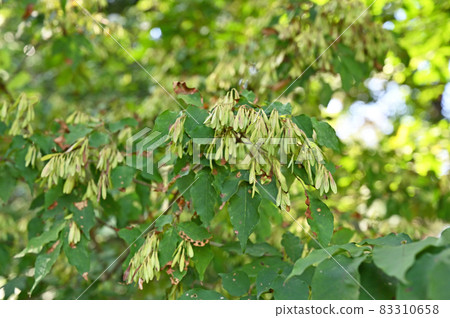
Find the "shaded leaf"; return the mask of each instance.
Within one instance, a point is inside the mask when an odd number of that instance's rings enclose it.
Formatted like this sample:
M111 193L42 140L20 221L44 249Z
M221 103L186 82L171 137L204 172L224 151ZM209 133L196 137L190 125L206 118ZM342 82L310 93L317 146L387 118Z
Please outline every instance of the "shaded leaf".
M192 197L193 208L197 213L204 224L208 225L213 218L215 214L215 207L217 200L217 194L215 189L212 184L214 180L212 175L205 171L201 171L197 176L197 181L191 186L190 191L191 199Z
M187 291L183 293L183 295L179 297L179 300L222 300L226 298L217 292L212 290L207 290L200 288L195 288Z
M317 142L319 145L327 147L332 149L337 152L340 152L340 149L339 140L333 127L331 127L328 123L320 121L316 121L318 120L314 118L312 118L312 124L315 131L317 135Z
M213 258L213 253L210 245L205 245L207 246L199 247L193 247L194 252L194 256L192 259L193 264L194 262L194 266L197 271L199 275L200 280L203 281L205 272L207 267Z
M406 284L408 283L405 276L406 272L414 263L416 255L428 247L436 245L437 238L429 237L422 241L398 245L399 246L375 246L373 253L373 260L376 266L383 270L385 273L398 279L402 282Z
M54 246L53 250L46 253L39 254L36 260L35 267L35 281L29 293L31 295L33 291L37 285L50 271L60 253L61 246L61 242L55 247Z
M80 242L72 247L68 244L67 237L68 231L66 231L63 249L68 261L71 265L75 266L78 272L82 275L85 273L89 272L90 268L90 257L86 239L82 237Z
M195 241L202 241L207 240L211 238L211 234L203 227L193 222L186 222L178 224L177 228L179 235L181 231L191 239Z
M250 286L250 280L246 273L241 271L236 271L226 274L219 274L222 278L222 283L224 288L230 295L235 296L240 296L248 293Z
M299 238L290 232L287 232L283 234L281 243L285 250L289 258L294 262L301 257L303 250L304 247Z
M81 124L77 124L79 125L69 125L69 129L70 131L65 137L66 141L67 142L65 143L70 145L80 138L84 137L92 131L92 128L89 128Z
M406 280L410 283L406 284L399 282L397 289L396 298L403 300L422 300L427 299L427 289L429 281L431 271L435 263L434 260L434 255L428 253L424 253L421 257L417 259L413 266L409 269L406 275Z
M163 268L171 259L172 261L172 256L178 243L181 239L176 232L174 228L171 228L165 232L164 233L159 245L159 252L158 256L160 263L160 267Z
M245 250L245 254L248 255L255 257L260 257L265 255L268 256L281 256L281 253L274 247L269 244L264 242L262 243L256 243L248 242L247 246ZM242 251L238 242L234 242L236 243L231 243L224 246L224 249L228 251L233 252L237 254L244 254Z
M450 298L450 288L448 279L450 276L450 249L446 249L435 257L435 263L431 270L429 274L428 296L430 299L449 300Z
M386 275L383 271L376 267L373 263L364 262L359 266L360 278L360 282L364 289L360 288L360 294L359 299L366 300L372 300L371 295L378 300L382 300L384 299L389 300L395 298L395 291L397 283L395 279Z
M296 277L286 282L284 276L278 276L273 283L272 287L274 291L274 300L308 300L309 296L309 287L307 283L300 278Z
M373 239L366 239L360 242L359 244L361 245L365 244L374 245L378 245L382 246L384 245L391 246L395 246L400 245L406 243L411 243L412 241L410 237L406 234L402 233L397 234L393 233L389 233L391 234L385 236Z
M199 108L202 108L203 106L202 98L199 92L197 91L193 93L184 94L180 94L178 97L183 100L186 104L191 105L193 105ZM197 119L194 114L191 113L188 108L187 112L189 113L188 117L192 117ZM198 121L201 123L205 120L201 121Z
M247 242L250 235L253 231L257 224L259 219L258 207L260 203L261 199L257 194L252 199L251 187L247 185L241 185L238 191L230 200L228 210L233 227L236 234L239 239L241 247L243 251L246 249Z
M310 226L312 231L316 233L318 242L322 245L321 248L328 246L331 240L332 234L333 236L334 219L333 215L329 209L327 205L320 200L314 197L310 193L310 205L311 215L312 219L308 218L308 223Z
M273 109L275 109L278 111L279 115L291 115L292 111L292 107L290 103L283 104L283 103L277 101L264 108L264 112L269 116Z
M366 256L355 258L350 258L343 255L337 255L332 259L328 259L320 263L317 267L314 274L311 287L312 291L312 295L311 296L313 300L332 299L340 299L344 300L359 299L360 280L358 269L360 265L364 260Z
M313 134L313 128L311 118L303 114L298 116L292 117L292 121L301 129L304 131L308 138L312 138Z
M95 215L93 207L91 202L87 200L87 206L84 206L81 210L73 205L69 208L73 213L73 220L75 221L82 231L87 239L90 239L89 232L91 229L95 224Z
M154 128L153 126L153 131L156 131L161 133L164 135L168 134L170 126L174 123L178 116L178 113L171 111L167 110L163 112L156 118Z
M135 169L131 167L127 166L118 166L112 170L111 173L111 178L112 184L114 189L126 188L130 186L133 180L133 178L135 173Z
M269 268L261 270L257 275L256 280L257 299L258 298L260 297L262 293L266 292L273 288L273 285L278 275L276 270Z
M338 246L337 245L328 247L324 249L313 250L309 255L303 258L298 259L295 263L291 273L290 274L287 279L297 276L302 275L305 270L309 267L313 265L318 265L325 260L330 258L337 253L345 251L349 253L351 256L356 257L360 256L363 252L371 249L368 247L359 247L352 243L347 244Z
M162 231L165 225L170 224L171 224L173 220L173 216L169 214L170 215L162 215L159 217L158 218L155 223L155 229L158 231Z
M29 241L26 248L21 252L14 257L22 257L28 253L39 253L42 249L43 245L57 240L60 232L64 228L66 224L64 220L56 221L48 231L44 231L41 235L33 238Z

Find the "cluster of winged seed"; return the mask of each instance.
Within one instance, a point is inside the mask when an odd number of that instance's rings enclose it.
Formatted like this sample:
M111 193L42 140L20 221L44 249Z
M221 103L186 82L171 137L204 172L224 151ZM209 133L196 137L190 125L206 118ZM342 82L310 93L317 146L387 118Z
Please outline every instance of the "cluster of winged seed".
M115 144L110 144L103 147L98 153L98 159L96 168L99 173L98 181L94 180L92 175L85 173L90 170L86 168L88 163L89 153L89 139L85 137L80 138L64 152L49 154L41 158L42 162L48 160L41 173L42 184L46 184L49 188L58 183L59 178L65 180L63 189L63 193L70 194L78 182L83 183L87 181L87 189L83 199L99 200L101 196L104 200L107 195L107 190L111 185L111 170L115 168L118 164L123 161L123 155L117 149ZM27 163L33 164L36 154L31 146L29 150L30 155L27 154Z
M11 119L12 123L8 133L13 136L20 135L27 137L33 134L33 129L31 123L35 117L34 108L35 102L30 101L25 94L21 94L19 98L13 103L4 102L0 112L0 120L8 124Z
M55 153L44 156L41 160L44 161L49 160L41 172L42 183L50 187L57 184L59 178L66 180L63 188L64 193L70 193L72 190L77 180L84 180L86 176L86 171L84 168L87 163L88 154L89 150L88 145L88 137L84 137L79 139L68 149L63 153Z
M70 224L70 227L68 237L68 242L70 246L73 246L77 244L81 239L81 232L79 228L75 222L73 220Z
M270 182L275 177L278 193L276 203L284 208L290 205L287 182L282 169L294 169L295 164L304 167L310 182L322 193L327 193L330 189L336 193L336 185L330 171L325 167L323 153L313 139L308 138L304 131L295 124L290 115L280 115L275 107L268 113L267 109L256 105L238 103L240 98L238 92L233 89L225 97L220 99L211 110L203 124L215 130L214 142L207 146L206 155L212 167L213 161L230 164L235 169L249 171L249 182L253 187L253 194L258 183ZM182 158L185 151L191 156L193 147L191 139L187 144L183 141L184 123L187 115L183 113L175 122L169 130L172 151Z
M178 263L179 265L179 270L181 273L185 269L188 257L189 258L193 258L194 254L192 246L190 242L185 240L182 240L173 254L173 258L171 263L171 267L174 268Z
M129 284L133 282L138 283L140 289L144 288L143 287L143 282L147 283L155 278L158 280L160 276L160 265L158 257L159 238L158 238L157 234L153 233L146 237L144 244L140 248L135 254L131 260L123 278L126 283Z
M107 189L112 185L111 180L110 173L111 175L111 170L115 168L119 163L123 161L123 157L121 153L117 150L115 145L107 145L99 152L97 170L101 172L97 183L97 187L98 199L100 198L100 194L103 199L106 199L107 193Z

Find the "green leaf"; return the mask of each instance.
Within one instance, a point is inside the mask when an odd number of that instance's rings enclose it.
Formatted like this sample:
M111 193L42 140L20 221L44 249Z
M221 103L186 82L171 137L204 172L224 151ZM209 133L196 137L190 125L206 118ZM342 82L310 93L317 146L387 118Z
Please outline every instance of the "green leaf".
M11 263L11 259L9 251L9 247L8 247L4 244L0 244L0 273L6 273Z
M302 275L305 270L312 265L316 265L316 266L336 253L344 251L355 257L359 256L365 251L371 250L369 247L359 247L352 243L347 244L338 246L338 245L328 247L324 249L313 250L307 257L301 258L296 261L293 268L291 274L287 277L288 281L292 276L298 276Z
M311 118L303 114L298 116L292 117L292 121L301 129L304 131L308 138L312 138L313 134L313 128Z
M186 133L192 138L203 138L214 137L214 130L208 127L203 124L206 119L208 115L208 111L204 109L193 106L188 106L186 110L188 114L185 121L184 126ZM190 96L188 95L182 95L185 96Z
M439 246L446 246L450 245L450 227L449 227L442 231L442 232L439 238L438 243Z
M142 240L142 244L144 242L144 238L143 235L138 239L138 238L142 233L142 232L139 228L135 227L131 229L125 228L121 229L117 232L119 237L121 238L129 245L136 241L137 239L139 240L143 239Z
M176 232L174 228L171 228L165 232L164 233L159 245L159 252L158 256L160 263L160 267L163 268L171 259L172 261L172 256L178 243L181 239Z
M337 152L340 152L340 149L339 140L333 127L330 126L327 122L317 121L317 119L313 118L312 119L312 123L313 127L316 132L317 136L317 142L319 145L327 147Z
M194 252L194 256L192 259L193 264L199 275L200 280L203 281L206 269L213 258L213 253L210 245L206 245L202 247L198 247L194 246L193 248Z
M95 215L93 207L91 201L86 201L88 202L87 206L83 208L80 210L76 207L74 205L70 206L71 213L72 211L73 213L73 219L80 228L81 230L84 234L87 239L91 239L90 238L89 232L91 229L95 224Z
M278 194L278 189L276 183L275 178L273 178L272 181L263 185L260 181L256 184L257 189L263 199L271 201L272 203L276 205L276 198Z
M294 165L294 169L293 171L294 175L298 177L307 185L314 185L314 180L309 181L311 180L310 179L306 170L305 167L297 165Z
M322 88L320 92L320 101L319 99L320 104L321 104L326 107L329 103L333 94L333 91L329 84L325 82L322 82Z
M107 144L109 143L109 137L107 134L96 131L94 131L89 137L89 146L97 148Z
M189 105L193 105L199 108L201 108L203 107L202 98L199 92L196 92L192 94L180 94L179 93L178 98L182 99L185 103ZM195 115L188 111L190 110L188 108L187 111L189 113L188 117L190 117L190 115L195 118Z
M275 280L272 287L274 291L274 300L308 300L309 296L309 287L307 283L300 278L296 277L286 282L285 277L280 275Z
M255 96L254 92L248 90L244 90L239 94L242 96L246 99L251 103L253 103L255 101L256 95Z
M222 300L226 298L217 292L212 290L207 290L200 288L194 288L184 292L182 296L180 296L179 300Z
M260 257L265 255L268 256L281 256L281 253L276 248L265 242L260 243L256 243L248 242L247 246L245 250L245 254L255 257ZM239 243L234 242L224 246L224 249L230 252L233 252L237 254L244 254L241 249Z
M179 191L187 200L191 200L190 191L189 191L191 186L192 187L195 182L197 182L195 174L193 172L189 172L188 174L177 179L175 183Z
M191 199L192 197L193 208L197 213L204 224L208 226L210 222L213 218L215 214L215 206L217 201L217 194L215 189L212 184L214 180L212 175L208 172L204 171L200 171L197 176L197 181L191 186L190 191Z
M171 215L162 215L156 220L155 225L155 229L158 231L162 231L165 225L170 224L171 224L173 220L173 216Z
M197 125L190 133L189 135L193 138L213 138L214 136L214 131L213 129L202 124L201 125Z
M178 117L178 113L171 111L167 110L163 112L156 118L155 123L153 130L161 133L164 135L168 134L170 127L175 121Z
M181 271L177 268L172 272L172 276L180 281L186 276L187 272L187 270Z
M0 287L0 289L3 289L4 293L4 298L2 299L6 300L10 298L9 297L15 293L16 288L22 291L26 289L27 287L27 277L23 276L19 276L14 278L10 280L4 285Z
M138 183L135 184L135 189L136 193L139 197L140 202L143 210L145 211L148 206L149 206L150 200L150 187L146 185Z
M299 238L290 232L287 232L283 234L281 243L285 250L289 258L294 262L301 257L303 250L304 247Z
M277 273L278 272L273 269L267 268L269 269L264 269L259 272L256 278L256 282L257 298L259 298L260 297L262 293L269 291L273 286L273 284L278 275Z
M435 263L434 257L436 256L429 253L424 253L421 257L417 259L412 267L408 271L406 275L406 280L410 283L406 284L400 282L397 288L396 299L403 300L422 300L427 299L427 290L428 284L430 280L430 275L432 271L433 266Z
M250 286L250 280L246 273L241 271L236 271L226 274L219 274L222 278L222 283L224 288L230 295L235 296L240 296L248 293Z
M44 153L50 153L54 145L53 138L50 136L45 135L38 133L33 134L35 135L30 136L30 140L34 142Z
M62 196L63 196L63 182L59 182L57 185L52 188L48 189L45 193L45 197L44 208L46 209L56 202L57 202L58 198Z
M77 271L82 275L89 272L90 268L90 258L89 251L87 245L87 241L83 236L77 244L72 247L68 244L67 236L69 235L67 230L64 237L64 245L63 250L70 264L76 267Z
M131 167L127 166L118 166L112 170L111 173L111 178L112 184L114 189L118 189L125 188L129 187L133 181L133 178L135 173L135 169Z
M337 246L330 246L332 247L317 250L313 250L307 257L298 259L295 263L293 269L291 273L286 280L288 280L292 277L302 275L305 270L309 267L315 264L318 265L323 261L328 258L341 248Z
M354 231L348 228L342 228L333 233L331 244L334 245L340 245L348 243L350 241L354 234Z
M359 299L364 300L372 300L372 296L373 297L378 300L388 300L395 299L395 293L397 282L395 279L387 275L381 270L372 263L364 262L359 266L360 278L360 282L364 289L360 288L360 294Z
M42 249L43 245L57 240L60 232L65 226L65 220L56 221L48 231L44 231L41 235L33 238L29 241L26 248L21 252L15 256L17 258L22 257L28 253L39 253Z
M333 233L333 227L334 219L333 215L329 209L327 205L320 200L312 196L310 192L310 203L311 215L312 219L308 219L308 223L310 226L312 231L316 233L318 242L322 245L322 248L328 246L331 240Z
M355 258L350 258L343 255L338 255L331 259L325 260L317 266L313 278L311 287L312 291L311 298L315 300L334 299L332 300L340 299L345 300L358 299L360 286L359 281L360 279L358 269L361 263L365 260L366 256Z
M264 112L269 116L273 109L275 109L278 111L279 115L291 115L292 111L292 107L290 103L283 104L283 103L277 101L267 106L269 107L264 108Z
M349 70L342 64L338 58L337 58L333 60L333 64L335 67L336 72L340 74L342 87L347 93L352 88L353 84L353 77Z
M282 261L281 257L277 256L265 256L256 259L250 263L244 265L239 269L243 271L250 277L253 278L257 276L259 272L265 269L271 269L278 273L283 272L290 271L292 267L291 265L287 263Z
M280 211L278 207L270 200L262 198L261 202L258 209L260 216L260 218L256 228L255 227L256 241L267 241L271 237L273 228L274 230L283 223L283 215Z
M428 247L436 245L437 238L429 237L422 241L398 245L399 246L375 246L373 253L373 260L376 266L383 270L385 273L398 279L404 284L408 284L405 275L407 271L414 263L416 255Z
M243 252L246 248L247 242L250 235L253 231L257 224L259 219L258 207L260 203L261 199L257 194L252 199L251 188L249 185L241 185L238 191L230 200L228 210L231 222L239 240Z
M128 126L129 127L136 127L138 124L137 120L133 118L127 117L129 118L124 118L122 119L117 122L108 124L108 127L110 131L114 133Z
M139 249L142 245L144 243L145 239L144 235L141 235L143 231L136 227L132 228L133 229L124 228L118 231L118 236L126 242L127 246L130 246L129 251L129 253L122 266L123 269L126 270L130 260Z
M203 241L211 238L211 234L203 227L193 222L184 222L177 225L178 234L182 231L190 238L195 241Z
M6 203L11 195L16 185L15 182L10 182L15 179L13 177L9 171L3 167L1 167L0 170L0 199L4 202Z
M70 132L66 135L65 139L67 144L72 144L77 140L80 138L84 137L92 131L92 129L80 124L77 125L69 125L69 130Z
M249 174L248 171L241 171L237 172L233 172L228 176L225 179L219 186L220 186L221 196L222 202L226 202L227 201L238 191L239 185L242 181L248 181Z
M44 231L45 223L41 217L37 216L34 217L34 218L30 220L27 226L28 235L28 239L32 239L34 237L39 235Z
M436 256L434 265L431 269L429 276L428 297L435 300L450 300L450 288L448 280L450 276L450 249L446 249L438 255Z
M395 246L407 243L411 243L412 241L410 237L406 234L402 233L397 234L393 233L389 233L391 234L381 237L373 239L366 239L360 242L359 245L363 245L365 244L377 246L385 246L383 245L390 246Z
M43 253L39 254L36 260L35 267L35 281L29 293L31 295L33 291L37 285L50 271L60 253L62 243L60 241L55 248L49 253Z

